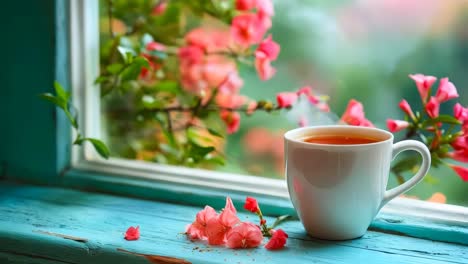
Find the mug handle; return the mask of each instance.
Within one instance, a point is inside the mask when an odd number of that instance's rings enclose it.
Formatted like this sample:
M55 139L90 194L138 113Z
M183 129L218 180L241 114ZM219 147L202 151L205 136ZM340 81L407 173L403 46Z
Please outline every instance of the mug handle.
M392 156L392 160L399 154L404 151L409 150L413 150L419 153L422 157L422 163L417 173L410 179L404 183L392 189L385 191L385 192L380 208L381 208L387 203L391 200L399 195L404 193L416 185L426 175L430 168L431 160L431 156L429 150L426 145L419 141L413 140L405 140L397 143L393 145Z

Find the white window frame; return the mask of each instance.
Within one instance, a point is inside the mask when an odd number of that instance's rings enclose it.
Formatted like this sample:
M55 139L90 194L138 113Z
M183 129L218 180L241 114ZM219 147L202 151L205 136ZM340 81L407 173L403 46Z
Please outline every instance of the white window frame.
M189 168L116 158L105 160L99 157L91 146L86 145L81 148L73 148L72 155L72 167L76 169L89 170L126 178L147 179L179 185L205 187L228 190L232 190L248 194L259 194L283 200L290 200L285 180L280 180L251 176ZM79 1L70 1L70 8L71 30L70 39L72 91L75 105L81 115L79 119L85 137L101 137L100 103L99 88L93 83L99 72L99 23L98 0L81 0ZM390 214L400 216L413 216L452 225L468 226L468 207L435 203L403 198L395 198L382 208L381 213Z

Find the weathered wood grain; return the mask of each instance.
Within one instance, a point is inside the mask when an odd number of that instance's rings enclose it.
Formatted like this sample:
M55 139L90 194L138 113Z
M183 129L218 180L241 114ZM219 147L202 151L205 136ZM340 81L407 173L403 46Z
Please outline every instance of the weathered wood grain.
M231 250L221 247L212 247L203 243L191 242L182 234L186 225L193 221L196 213L201 208L68 190L20 185L0 184L0 263L29 263L25 260L32 259L38 263L148 263L152 260L161 263L302 263L468 263L468 247L461 245L444 243L372 231L368 231L364 237L358 240L335 242L316 240L307 237L299 221L290 221L281 226L290 236L286 250L274 252L268 251L263 248L244 250ZM127 241L123 239L123 234L130 225L140 225L141 237L139 241ZM252 215L244 213L239 207L240 219L253 221L258 220Z

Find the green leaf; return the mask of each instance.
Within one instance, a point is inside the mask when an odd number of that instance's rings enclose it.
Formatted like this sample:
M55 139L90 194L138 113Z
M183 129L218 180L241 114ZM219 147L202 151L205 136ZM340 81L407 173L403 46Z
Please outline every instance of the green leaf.
M59 98L49 93L42 93L44 94L40 94L39 97L52 103L58 107L62 108L60 109L65 109L66 107L66 102L65 102Z
M155 85L153 89L159 92L165 92L175 94L179 94L181 91L178 86L177 82L171 81L162 81Z
M211 128L208 128L208 131L211 135L216 136L222 138L224 137L222 134Z
M115 64L108 65L106 68L107 71L112 74L116 74L120 72L124 66L125 65L123 65L119 63L115 63Z
M277 217L277 218L273 224L270 228L273 229L277 226L283 222L290 220L292 220L292 216L290 215L284 215Z
M105 82L109 79L107 76L100 76L95 80L94 84L99 84Z
M110 155L110 152L108 148L101 140L93 138L86 138L83 140L89 141L93 145L95 149L100 155L102 157L106 159L108 159Z
M135 80L138 76L140 74L142 66L143 67L149 67L149 63L148 62L145 58L141 57L136 57L131 64L126 67L121 73L120 75L123 82L124 81Z
M54 84L54 86L57 97L65 102L65 104L69 102L68 101L70 97L70 93L66 91L65 90L60 84L59 82L55 81Z
M215 148L211 146L205 147L200 145L192 140L189 139L189 149L188 156L192 158L195 162L199 162L205 159L206 155L207 155L215 150Z
M82 145L82 143L86 140L80 135L82 134L78 133L73 143L75 145Z
M126 64L127 64L131 63L134 55L136 55L136 53L133 49L122 46L118 46L118 48L117 48L123 59Z
M435 118L424 121L422 125L425 127L427 126L436 124L440 122L448 124L456 124L454 125L461 124L461 123L459 120L452 116L448 115L441 115Z
M217 156L215 157L211 157L207 158L206 157L204 161L210 163L217 164L223 166L225 165L225 159L221 157Z

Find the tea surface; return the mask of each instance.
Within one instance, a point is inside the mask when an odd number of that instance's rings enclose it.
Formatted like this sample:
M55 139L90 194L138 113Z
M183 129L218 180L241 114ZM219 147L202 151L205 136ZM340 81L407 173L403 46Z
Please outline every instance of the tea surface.
M319 144L345 145L366 144L382 141L379 139L367 137L348 136L338 135L318 135L316 136L309 137L303 140L306 141L304 142Z

